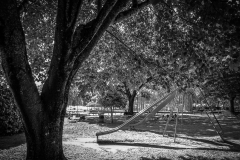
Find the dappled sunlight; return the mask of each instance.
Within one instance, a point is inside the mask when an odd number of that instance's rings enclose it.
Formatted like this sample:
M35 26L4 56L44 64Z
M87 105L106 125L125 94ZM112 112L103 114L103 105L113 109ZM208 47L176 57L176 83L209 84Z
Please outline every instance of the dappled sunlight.
M192 115L186 115L188 116L183 116L183 119L180 117L178 122L176 136L177 134L177 141L179 137L179 135L183 135L186 137L199 137L197 138L204 137L219 137L218 135L210 123L211 122L202 122L206 120L204 116L200 115L199 116L195 115L193 119L192 116L190 121L189 118ZM134 130L130 130L126 127L127 130L121 130L115 133L110 134L109 137L113 136L114 138L114 134L118 134L121 133L122 135L123 138L125 134L132 133L132 135L137 135L144 132L144 137L149 137L147 136L150 132L155 134L154 138L162 138L162 134L164 129L165 129L166 121L159 119L155 120L151 120L138 126L136 126ZM116 115L118 116L114 116L114 123L110 123L110 118L106 116L105 123L98 123L98 118L92 119L94 118L88 119L87 119L83 122L78 122L75 124L68 124L71 126L65 126L65 132L69 134L70 131L67 131L68 129L70 130L74 127L81 128L79 127L83 125L87 125L90 127L85 127L85 131L89 129L89 128L93 128L95 129L94 133L89 134L90 135L95 137L95 133L99 131L108 130L108 128L112 128L117 127L117 126L123 124L126 119L122 116ZM240 125L229 125L232 121L228 121L223 124L224 125L221 124L223 128L227 132L224 132L228 138L231 137L236 140L239 135L237 130L239 129ZM175 130L175 121L170 121L166 131L166 135L173 137ZM104 140L104 137L108 137L107 135L100 138ZM85 136L88 135L87 133Z

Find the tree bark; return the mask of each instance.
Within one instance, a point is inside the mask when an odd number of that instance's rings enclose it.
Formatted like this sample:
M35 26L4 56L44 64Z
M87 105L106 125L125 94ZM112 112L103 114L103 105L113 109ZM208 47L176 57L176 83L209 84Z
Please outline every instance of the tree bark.
M61 90L58 94L53 94L49 97L41 97L39 93L33 78L31 68L28 62L25 38L16 1L12 0L7 0L5 1L0 1L0 26L1 30L0 35L1 42L0 43L0 49L2 61L2 66L7 80L15 99L15 101L21 112L27 143L27 159L41 160L43 159L48 160L52 160L56 159L61 160L65 159L62 147L62 135L65 111L66 111L67 100L66 96L70 86L65 85L65 90ZM59 81L55 84L60 85L64 81ZM43 98L47 100L43 102Z
M27 160L40 160L44 159L48 160L53 159L60 160L64 160L66 159L63 153L62 144L62 135L63 121L61 118L57 120L57 123L55 119L52 123L52 120L45 120L45 121L42 126L38 129L39 131L33 135L34 134L29 134L29 131L25 131L26 138L27 142Z
M113 123L113 106L110 107L111 111L111 123Z
M132 94L128 94L128 98L129 104L128 111L129 115L133 115L134 113L134 102L136 95L136 91L134 90Z

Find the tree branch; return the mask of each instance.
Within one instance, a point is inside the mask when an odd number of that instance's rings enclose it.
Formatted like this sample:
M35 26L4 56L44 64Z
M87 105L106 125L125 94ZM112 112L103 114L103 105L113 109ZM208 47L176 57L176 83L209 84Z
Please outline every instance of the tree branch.
M2 65L4 73L13 94L16 103L20 109L23 118L25 122L30 129L33 128L33 124L37 125L38 119L37 119L40 114L40 111L42 107L40 98L32 73L31 68L28 62L25 37L17 6L16 1L4 0L0 0L0 18L2 25L1 29L4 34L0 36L5 45L1 46L1 55Z
M110 0L105 3L105 4L98 15L96 19L84 26L79 26L76 30L76 35L74 36L74 40L73 49L75 50L75 54L73 54L70 56L68 61L74 61L74 70L78 69L83 61L88 57L95 44L96 44L108 27L113 21L117 15L127 3L127 0L116 1Z
M132 0L132 7L136 7L138 5L138 1L136 0Z
M116 0L108 0L103 7L100 12L97 16L97 18L89 22L85 25L80 25L77 27L75 32L73 36L72 48L76 50L78 50L77 53L73 54L69 57L68 61L74 61L75 58L82 53L82 52L87 46L91 41L92 37L96 34L103 23L103 22L116 3L118 1ZM88 37L90 38L87 38Z
M153 77L151 76L147 78L146 82L141 84L138 88L138 91L146 84L150 82L152 79L153 81Z
M116 23L123 20L124 19L129 17L137 13L138 11L147 6L150 4L150 0L147 0L139 4L134 4L130 9L120 12L115 19L114 23L115 22Z
M45 92L45 89L49 87L46 85L51 86L52 83L53 85L55 80L60 78L59 75L60 72L64 73L66 70L65 62L68 56L71 45L72 37L76 23L79 12L83 3L83 0L58 0L58 5L56 23L55 36L55 40L54 38L55 43L53 51L53 54L50 66L49 73L48 81L46 82L49 84L44 85L43 92Z
M85 59L89 56L92 50L95 45L99 40L108 27L113 21L116 17L119 12L124 8L127 3L127 0L108 0L104 5L97 17L96 19L89 23L85 25L81 25L77 27L73 37L72 52L68 59L66 60L68 65L72 65L71 71L69 76L67 81L71 81L75 75Z
M70 70L66 70L69 66L65 64L65 60L68 55L71 48L71 44L72 36L78 13L82 3L81 4L82 0L58 0L58 4L56 21L56 25L54 41L55 41L53 52L53 54L49 70L49 75L47 79L44 84L41 95L44 102L48 102L51 98L52 102L57 101L62 101L63 94L62 90L65 90L66 84L66 82L70 73ZM57 108L56 109L58 111L62 111ZM60 100L56 99L59 98ZM53 106L55 105L50 105Z
M83 3L83 0L71 0L68 5L67 11L68 15L67 14L68 26L68 30L72 30L70 31L73 32L73 30L76 24L77 18Z
M97 0L97 12L99 13L102 7L102 0Z
M123 82L125 90L127 96L131 96L131 93L128 87L127 88L127 83L125 81Z
M58 5L56 21L55 35L54 39L55 45L54 43L53 54L49 70L49 77L48 86L49 86L53 83L54 83L53 77L56 76L58 70L60 69L59 64L61 60L61 58L64 54L64 49L66 49L66 44L64 40L65 36L66 36L65 34L67 27L67 21L66 14L67 2L66 2L63 0L58 0ZM45 84L43 88L45 91Z
M122 86L120 86L115 89L123 94L126 94L126 92L124 92L122 88L118 88L120 87Z

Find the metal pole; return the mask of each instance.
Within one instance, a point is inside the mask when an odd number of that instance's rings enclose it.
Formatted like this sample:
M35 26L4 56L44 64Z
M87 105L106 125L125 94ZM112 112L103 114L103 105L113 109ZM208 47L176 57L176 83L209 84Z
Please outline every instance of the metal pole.
M185 96L184 92L182 98L183 102L182 105L182 109L181 122L181 126L183 122L183 109L185 106Z
M169 122L170 121L173 110L173 107L171 107L170 115L169 115L165 128L163 134L163 138L164 136L168 126ZM177 93L175 94L174 103L176 98Z
M176 141L176 135L178 122L179 109L178 107L176 120L175 127L174 140L174 144Z
M216 121L217 121L218 125L220 128L222 132L223 134L223 132L222 128L220 124L216 118L213 112L212 111L212 110L209 105L207 100L206 99L206 98L203 94L202 90L199 88L200 91L202 95L208 106L213 114ZM207 115L210 121L210 122L215 130L222 140L224 142L225 141L221 134L216 128L210 117L208 113L206 112ZM202 102L201 105L202 107Z
M207 104L210 109L210 110L213 115L221 130L222 130L222 128L214 113L213 112L212 108L210 106L206 98L203 94L202 90L199 88L202 95ZM207 112L206 111L206 113L207 113Z

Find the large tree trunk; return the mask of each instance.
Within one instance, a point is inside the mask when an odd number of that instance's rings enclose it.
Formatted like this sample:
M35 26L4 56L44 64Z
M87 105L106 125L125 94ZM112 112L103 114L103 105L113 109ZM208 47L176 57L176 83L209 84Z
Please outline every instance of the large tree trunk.
M60 118L56 120L50 120L45 119L44 123L39 128L35 128L33 129L37 130L34 134L29 132L28 130L25 130L25 132L27 143L27 159L32 160L51 160L49 159L55 160L53 159L60 160L64 160L66 159L63 153L62 144L62 137L63 123L63 119Z
M0 50L2 61L2 65L5 75L14 97L15 101L21 112L27 143L27 159L32 160L60 160L65 159L62 147L62 137L64 117L66 110L68 93L70 84L71 81L67 81L67 74L58 74L63 78L56 77L57 81L52 82L52 89L46 88L48 89L42 91L42 95L40 95L36 86L28 60L26 48L26 43L24 34L16 1L14 0L7 0L5 1L0 1Z

